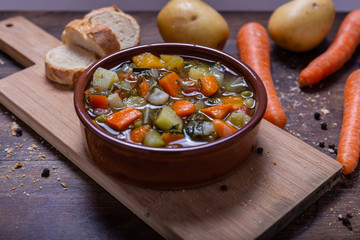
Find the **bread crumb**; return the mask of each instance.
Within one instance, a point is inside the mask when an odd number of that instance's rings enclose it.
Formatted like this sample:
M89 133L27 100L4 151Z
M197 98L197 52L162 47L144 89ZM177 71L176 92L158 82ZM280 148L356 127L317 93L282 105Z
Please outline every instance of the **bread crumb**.
M320 111L325 115L327 115L331 112L327 109L322 109Z
M15 168L20 168L24 165L20 162L18 162L15 164Z

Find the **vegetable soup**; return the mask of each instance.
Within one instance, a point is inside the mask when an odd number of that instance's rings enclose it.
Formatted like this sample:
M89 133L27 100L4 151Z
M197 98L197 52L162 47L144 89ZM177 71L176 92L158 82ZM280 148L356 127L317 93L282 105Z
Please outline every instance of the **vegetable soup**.
M147 52L133 57L131 61L124 62L114 68L109 70L99 67L95 72L89 87L85 92L86 109L95 122L111 135L132 143L153 147L160 147L175 148L191 146L202 144L227 136L244 126L252 117L256 103L254 95L243 76L238 75L219 62L210 62L204 60L175 55L163 55L157 56Z

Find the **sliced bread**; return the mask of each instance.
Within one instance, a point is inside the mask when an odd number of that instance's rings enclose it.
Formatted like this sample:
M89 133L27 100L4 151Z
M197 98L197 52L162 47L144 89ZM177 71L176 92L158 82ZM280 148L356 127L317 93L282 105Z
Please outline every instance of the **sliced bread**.
M80 76L87 68L89 66L97 60L95 54L84 49L80 47L74 46L65 45L61 45L48 51L45 57L45 72L48 79L55 82L73 87Z
M93 10L84 16L84 20L87 20L94 24L105 24L115 33L117 38L120 43L121 49L124 49L129 47L136 46L140 44L140 27L136 19L130 15L125 13L119 9L115 6L108 7Z
M86 20L80 19L76 19L67 24L62 34L62 40L65 45L77 45L97 54L98 57L103 57L120 50L120 44L117 37L111 29L107 26L103 24L93 24Z

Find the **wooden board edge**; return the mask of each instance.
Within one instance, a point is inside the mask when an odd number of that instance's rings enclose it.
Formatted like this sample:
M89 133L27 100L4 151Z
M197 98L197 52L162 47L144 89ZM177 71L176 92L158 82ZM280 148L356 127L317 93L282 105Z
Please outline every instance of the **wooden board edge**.
M271 239L278 233L294 220L302 213L313 204L322 196L339 182L342 175L342 168L333 175L329 177L327 181L323 182L320 186L305 198L297 205L293 208L257 238L259 240Z

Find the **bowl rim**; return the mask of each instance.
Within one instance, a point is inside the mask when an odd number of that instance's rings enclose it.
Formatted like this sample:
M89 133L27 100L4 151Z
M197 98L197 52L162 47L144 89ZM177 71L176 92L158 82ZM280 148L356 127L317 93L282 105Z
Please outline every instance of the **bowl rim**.
M264 116L267 105L267 96L265 88L259 76L246 64L237 58L223 51L200 45L183 43L150 43L124 49L102 58L90 65L81 75L76 83L74 90L73 103L77 115L84 127L107 142L132 150L143 152L166 153L164 152L175 153L188 153L215 150L235 141L245 135L257 126ZM99 126L95 125L85 109L84 102L84 92L88 85L88 81L98 67L102 66L107 63L112 61L122 55L130 55L134 56L142 52L150 52L158 49L165 48L187 48L197 53L218 58L222 64L224 59L239 68L241 70L235 71L237 74L241 73L245 78L248 84L251 84L255 91L257 98L255 112L248 123L231 135L203 144L192 146L177 148L162 148L150 147L126 141L115 137L108 133ZM205 55L202 59L208 59ZM122 62L130 59L124 59ZM190 57L190 55L182 54ZM223 64L227 67L227 64Z

